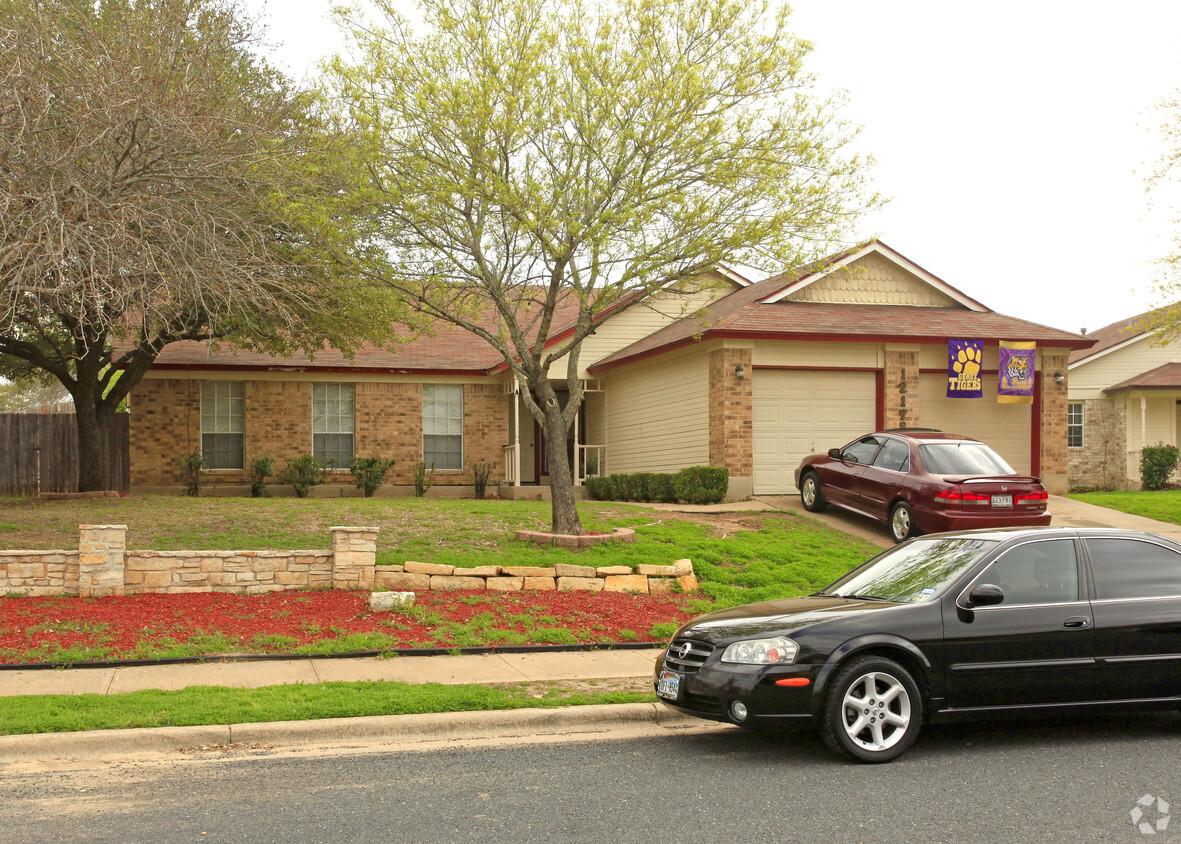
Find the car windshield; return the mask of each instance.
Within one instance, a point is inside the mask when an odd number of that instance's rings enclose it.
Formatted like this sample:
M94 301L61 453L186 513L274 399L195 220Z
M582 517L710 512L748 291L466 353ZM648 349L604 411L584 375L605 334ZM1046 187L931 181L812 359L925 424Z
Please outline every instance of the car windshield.
M897 546L874 558L828 587L820 594L904 603L916 603L930 600L938 595L961 574L997 544L995 540L971 538L918 538Z
M945 475L1011 475L1016 473L998 454L982 442L959 442L933 443L920 445L919 452L923 465L930 474Z

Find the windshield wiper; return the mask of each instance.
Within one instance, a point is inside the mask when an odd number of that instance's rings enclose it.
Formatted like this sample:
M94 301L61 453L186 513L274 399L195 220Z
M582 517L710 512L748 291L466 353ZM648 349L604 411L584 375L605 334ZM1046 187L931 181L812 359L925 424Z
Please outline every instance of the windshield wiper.
M859 595L856 594L852 595L842 595L838 596L841 597L852 600L878 601L885 602L891 602L890 599L877 596L867 595Z

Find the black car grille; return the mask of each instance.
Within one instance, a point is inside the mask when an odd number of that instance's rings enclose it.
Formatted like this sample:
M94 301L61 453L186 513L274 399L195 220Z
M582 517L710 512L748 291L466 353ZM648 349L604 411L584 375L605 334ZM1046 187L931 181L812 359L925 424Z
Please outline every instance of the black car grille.
M705 643L683 639L679 639L672 642L665 654L665 663L667 667L684 673L692 673L702 666L714 650L713 646Z

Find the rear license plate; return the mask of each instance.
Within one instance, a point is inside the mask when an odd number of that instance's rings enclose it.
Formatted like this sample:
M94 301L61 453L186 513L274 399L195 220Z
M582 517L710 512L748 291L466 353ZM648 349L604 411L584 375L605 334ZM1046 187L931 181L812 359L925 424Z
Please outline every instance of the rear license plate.
M669 670L664 670L660 675L657 684L656 691L658 696L664 699L674 701L679 700L681 675Z
M1013 495L991 495L991 507L996 508L1011 508L1013 505Z

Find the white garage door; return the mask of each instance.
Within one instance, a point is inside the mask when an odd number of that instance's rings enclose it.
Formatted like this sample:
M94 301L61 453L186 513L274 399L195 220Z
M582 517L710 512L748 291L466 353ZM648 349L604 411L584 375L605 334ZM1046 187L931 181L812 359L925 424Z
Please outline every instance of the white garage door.
M946 396L946 376L938 373L925 373L920 376L920 425L972 437L987 443L996 451L1019 473L1031 473L1031 432L1032 404L1000 404L996 402L996 375L984 376L984 396L979 399L953 399Z
M875 372L766 370L755 370L753 377L753 462L754 490L756 494L781 494L795 491L794 471L805 456L843 445L860 435L872 431L876 421L876 405Z

